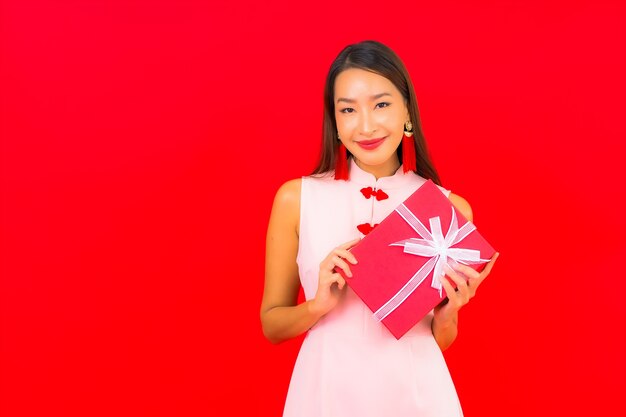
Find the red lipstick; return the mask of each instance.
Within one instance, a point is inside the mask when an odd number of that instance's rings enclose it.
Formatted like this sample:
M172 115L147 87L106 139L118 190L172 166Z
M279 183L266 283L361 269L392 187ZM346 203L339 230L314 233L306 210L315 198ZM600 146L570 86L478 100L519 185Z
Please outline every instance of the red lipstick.
M357 144L364 149L368 150L372 150L375 149L383 143L385 139L385 137L381 137L383 138L379 138L371 139L367 140L357 141Z

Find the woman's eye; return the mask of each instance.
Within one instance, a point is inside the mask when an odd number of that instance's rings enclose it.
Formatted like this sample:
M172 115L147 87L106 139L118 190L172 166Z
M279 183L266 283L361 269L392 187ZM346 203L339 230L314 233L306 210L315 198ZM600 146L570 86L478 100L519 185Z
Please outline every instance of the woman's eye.
M341 113L351 113L355 110L352 108L345 108L340 110Z
M379 107L386 107L390 105L390 103L386 102L382 102L380 103L379 104L378 102L377 107L381 106Z

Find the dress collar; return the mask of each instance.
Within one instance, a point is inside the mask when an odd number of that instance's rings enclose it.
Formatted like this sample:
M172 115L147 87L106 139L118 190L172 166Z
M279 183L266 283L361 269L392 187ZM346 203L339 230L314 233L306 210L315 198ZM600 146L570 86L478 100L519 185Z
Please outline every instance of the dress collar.
M402 164L392 176L382 177L377 180L374 175L361 169L356 163L353 157L350 157L349 166L349 175L350 181L360 185L370 186L379 189L389 189L400 188L408 184L416 174L413 172L404 173Z

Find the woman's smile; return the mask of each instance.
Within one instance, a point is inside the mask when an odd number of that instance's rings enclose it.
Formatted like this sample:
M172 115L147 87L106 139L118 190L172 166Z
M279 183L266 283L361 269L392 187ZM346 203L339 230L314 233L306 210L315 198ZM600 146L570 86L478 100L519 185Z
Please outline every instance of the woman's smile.
M386 138L387 137L381 137L383 138L378 138L359 141L355 142L361 147L366 150L371 150L375 149L383 143Z

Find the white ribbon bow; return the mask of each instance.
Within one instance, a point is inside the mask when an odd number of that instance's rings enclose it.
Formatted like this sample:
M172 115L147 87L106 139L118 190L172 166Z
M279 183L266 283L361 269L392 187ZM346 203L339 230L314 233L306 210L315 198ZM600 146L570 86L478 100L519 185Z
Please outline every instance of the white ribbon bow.
M461 241L477 228L469 221L459 229L455 211L453 207L451 221L449 229L444 237L442 230L440 217L429 218L431 232L422 223L405 205L401 204L395 211L424 239L410 238L390 244L390 246L403 246L406 253L430 258L399 291L374 313L375 318L381 321L402 304L421 284L430 273L434 270L431 287L438 290L440 298L442 297L442 288L441 277L445 275L444 268L445 263L453 267L455 262L468 265L489 262L480 258L480 251L476 250L450 247Z

